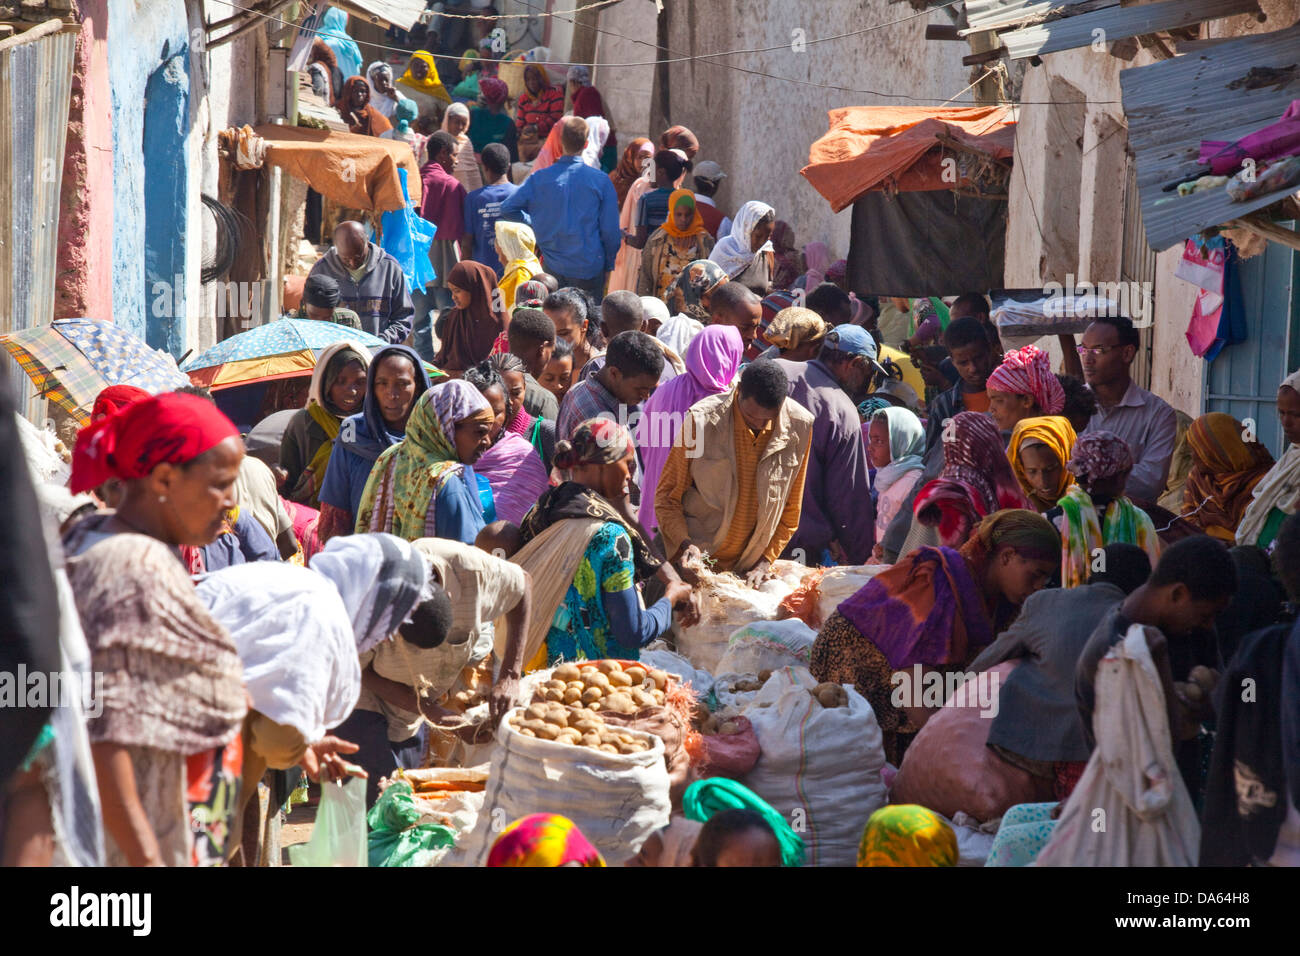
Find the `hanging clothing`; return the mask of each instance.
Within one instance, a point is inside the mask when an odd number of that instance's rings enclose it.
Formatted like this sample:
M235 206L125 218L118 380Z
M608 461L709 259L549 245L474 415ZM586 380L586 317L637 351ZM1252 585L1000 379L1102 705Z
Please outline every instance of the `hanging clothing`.
M526 224L498 219L495 225L496 244L508 259L498 286L503 296L505 313L510 313L516 305L516 291L521 284L530 281L533 276L545 271L537 255L536 240L532 229Z
M1247 508L1251 504L1253 491L1275 464L1266 447L1259 441L1243 441L1244 426L1230 415L1215 412L1204 415L1194 421L1188 431L1187 437L1193 463L1185 484L1182 510L1186 520L1211 536L1230 544L1234 542L1237 528Z
M446 311L441 346L433 362L440 368L460 372L470 368L487 358L498 335L507 329L506 313L494 309L494 293L497 285L495 272L487 266L469 259L456 264L447 275L447 283L470 293L471 299L466 309L456 307Z
M471 543L484 524L473 470L458 459L454 442L456 425L469 420L492 422L491 407L475 387L459 379L441 383L420 396L412 409L403 440L380 455L367 482L357 517L356 532L383 531L408 540L424 537L446 537Z
M333 405L328 396L342 371L352 362L359 362L364 376L370 365L370 350L356 343L342 341L331 345L321 352L312 376L307 407L296 412L285 430L281 443L279 464L288 472L284 485L289 500L315 508L319 508L319 493L342 421L349 414Z
M761 220L775 215L774 208L762 202L748 201L736 212L729 235L718 240L709 259L720 266L730 278L735 279L750 267L757 255L774 252L770 239L757 250L751 249L751 236L755 228Z
M691 339L685 350L685 373L658 388L644 404L637 428L637 445L643 465L639 522L651 534L658 528L654 505L658 482L669 453L680 432L682 420L691 407L701 399L730 390L739 369L745 347L739 333L733 326L710 326Z
M961 546L979 520L1002 509L1022 509L1030 507L1004 453L999 432L989 416L975 412L962 412L952 418L951 438L943 443L943 467L939 477L925 485L915 497L913 512L918 523L938 529L940 543L946 547Z
M1075 481L1067 467L1077 437L1068 419L1055 415L1022 419L1013 429L1007 452L1010 465L1026 496L1038 511L1051 510ZM1045 446L1055 455L1061 466L1056 487L1052 493L1050 500L1043 499L1026 479L1021 458L1022 449L1029 444L1040 444Z

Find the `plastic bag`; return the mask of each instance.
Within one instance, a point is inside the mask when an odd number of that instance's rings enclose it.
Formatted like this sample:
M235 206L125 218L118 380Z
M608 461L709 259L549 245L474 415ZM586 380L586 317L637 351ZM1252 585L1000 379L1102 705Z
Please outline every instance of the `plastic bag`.
M406 280L408 293L413 294L423 291L429 283L437 278L429 257L429 251L437 226L419 216L409 198L407 187L407 170L399 167L398 172L406 205L404 209L384 212L381 217L382 237L381 248L393 256L401 266Z
M455 834L450 828L430 823L419 823L422 812L415 804L410 784L403 782L393 782L381 795L367 815L370 831L368 839L368 864L373 867L416 867L432 865L440 855L437 851L454 844Z
M717 666L715 674L757 674L765 670L775 670L787 666L809 667L812 647L818 633L798 618L784 620L752 622L736 630L729 638L727 648Z
M734 718L739 730L734 734L706 735L693 731L687 737L685 746L697 777L702 778L720 776L738 780L754 768L760 756L760 748L757 736L750 721L742 715Z
M310 839L306 844L288 847L291 865L298 867L366 867L368 858L366 812L365 807L366 779L351 777L341 783L324 782L321 788L321 797Z
M728 572L718 573L705 570L700 572L701 584L696 590L700 603L700 622L689 627L682 627L675 619L672 627L673 639L678 652L684 656L696 667L714 673L732 635L738 626L755 620L775 620L780 601L788 594L783 587L777 594L750 588L741 578Z

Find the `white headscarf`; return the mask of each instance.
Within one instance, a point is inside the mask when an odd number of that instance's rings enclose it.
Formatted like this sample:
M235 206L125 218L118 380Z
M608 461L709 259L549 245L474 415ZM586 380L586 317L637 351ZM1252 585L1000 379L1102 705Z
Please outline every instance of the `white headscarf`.
M197 585L198 597L233 637L244 669L244 683L255 709L276 722L296 728L310 744L320 740L329 728L339 725L351 712L360 696L361 678L357 648L347 608L333 582L315 571L285 563L255 562L231 566L205 576Z
M375 61L368 66L366 73L366 77L371 93L369 103L390 120L398 102L406 97L395 86L392 67L388 64L381 61ZM386 95L380 94L374 82L374 75L378 72L386 72L389 80L389 85L397 93L397 99L393 99Z
M773 251L773 246L770 240L757 250L751 250L751 235L758 222L768 215L775 216L774 208L762 202L748 201L741 206L732 222L730 234L723 237L716 244L709 258L723 268L732 279L744 272L758 253Z
M363 653L392 637L418 604L428 597L430 576L428 563L407 541L390 534L375 532L334 538L310 560L310 568L333 582L342 598L354 631L356 653Z
M610 128L607 120L602 117L590 117L586 119L588 126L588 135L587 144L581 155L582 161L593 168L600 169L600 158L609 134Z
M467 124L464 131L459 136L466 136L470 119L470 113L468 107L463 103L452 103L445 110L441 125L441 130L450 132L448 128L448 119L453 116L458 116L464 119Z
M327 346L318 356L309 388L308 404L315 403L329 411L324 390L324 377L331 361L340 351L351 350L364 369L368 370L371 359L371 349L353 341L344 340Z
M890 407L876 412L871 420L884 419L888 431L891 462L876 471L874 488L879 492L883 492L905 474L915 470L922 470L925 447L925 431L918 417L906 408Z

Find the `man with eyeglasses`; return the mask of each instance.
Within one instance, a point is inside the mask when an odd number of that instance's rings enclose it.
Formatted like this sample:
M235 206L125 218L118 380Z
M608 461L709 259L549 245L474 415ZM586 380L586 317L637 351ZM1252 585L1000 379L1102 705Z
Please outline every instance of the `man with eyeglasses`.
M1085 380L1097 398L1098 409L1089 421L1088 430L1105 430L1116 434L1127 443L1135 463L1125 489L1125 494L1139 504L1155 502L1164 489L1176 438L1176 413L1167 402L1137 385L1131 378L1130 369L1139 347L1139 335L1129 318L1100 316L1089 325L1078 348Z

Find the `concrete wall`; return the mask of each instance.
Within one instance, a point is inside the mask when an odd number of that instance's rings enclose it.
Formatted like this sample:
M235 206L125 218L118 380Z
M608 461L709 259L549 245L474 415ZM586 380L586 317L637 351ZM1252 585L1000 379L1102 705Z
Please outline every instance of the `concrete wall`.
M827 110L843 106L880 104L937 106L971 82L960 60L970 49L963 43L924 41L926 22L951 23L943 12L934 12L874 31L794 50L795 42L860 31L870 25L888 23L915 12L911 6L882 0L828 0L794 3L783 0L663 0L670 25L670 57L779 46L774 51L679 63L669 66L668 123L689 126L702 142L697 160L716 160L728 174L717 198L728 214L749 198L767 202L793 226L799 245L815 240L827 242L836 258L847 255L850 227L849 211L835 217L824 199L798 173L808 160L809 145L828 130ZM638 134L660 134L661 129L650 130L652 67L614 68L597 68L597 84L616 115L621 143ZM600 11L599 28L654 44L656 34L655 6L648 0L628 0ZM601 35L598 60L607 64L655 60L653 47ZM803 84L811 82L870 92L848 92ZM758 71L785 79L761 77L734 68ZM955 102L973 102L968 92Z

